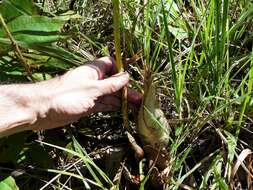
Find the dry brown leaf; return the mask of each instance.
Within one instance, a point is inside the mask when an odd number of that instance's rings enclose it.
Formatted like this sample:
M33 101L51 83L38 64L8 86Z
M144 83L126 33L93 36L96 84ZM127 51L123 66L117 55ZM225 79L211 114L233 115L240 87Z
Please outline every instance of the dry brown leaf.
M252 151L249 149L244 149L240 154L237 159L236 163L235 163L231 173L231 187L232 185L233 179L235 176L240 166L242 166L242 167L248 174L248 176L249 174L252 178L253 176L250 172L245 166L243 162L251 153L252 155Z

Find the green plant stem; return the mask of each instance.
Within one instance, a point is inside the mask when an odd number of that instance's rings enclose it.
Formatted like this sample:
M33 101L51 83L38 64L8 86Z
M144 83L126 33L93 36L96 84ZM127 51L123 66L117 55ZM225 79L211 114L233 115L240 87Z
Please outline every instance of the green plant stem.
M24 68L27 73L27 74L32 81L35 81L34 77L33 77L28 64L26 62L25 58L24 58L20 49L11 33L8 28L6 22L5 24L4 17L3 19L1 12L0 15L0 22L2 25L4 29L12 44L16 51L15 51L17 56L20 61L20 62Z
M118 72L124 72L124 67L122 61L121 53L120 30L120 13L119 0L112 0L113 6L113 17L114 35L115 46L116 60L116 65ZM128 114L127 94L127 87L124 87L122 91L122 105L123 123L124 127L129 131L130 131L129 125Z
M119 0L112 0L113 4L113 17L114 35L116 59L116 64L118 72L124 72L124 67L122 62L121 51L121 47L120 30L120 13Z

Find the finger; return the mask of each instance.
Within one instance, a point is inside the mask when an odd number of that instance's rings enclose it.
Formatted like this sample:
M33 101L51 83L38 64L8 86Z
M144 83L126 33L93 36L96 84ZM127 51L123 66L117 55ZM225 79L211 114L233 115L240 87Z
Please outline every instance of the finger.
M89 109L89 113L105 112L114 111L118 111L120 110L122 105L121 98L117 96L113 95L107 95L103 97L102 97L97 100L96 99L95 105L90 111ZM134 104L131 102L129 102L128 105L129 109L133 111L137 111L139 107L139 105Z
M97 112L113 111L120 110L120 109L122 105L122 99L121 92L117 92L112 94L103 96L98 98L99 99L95 101L95 106L94 106L92 111ZM136 111L140 107L142 98L141 94L135 91L129 89L128 92L128 106L130 110Z
M97 81L98 87L99 87L98 90L100 90L101 96L108 94L110 94L114 93L118 91L128 84L129 80L129 75L126 73L120 73L118 74L106 79Z
M122 98L120 94L120 92L116 93L112 94L114 95L106 95L102 97L101 97L95 102L103 103L101 104L107 105L111 105L115 107L121 107L122 103ZM141 103L141 98L136 101L136 97L134 102L129 95L129 92L128 94L128 100L129 108L133 107L137 108L140 107ZM130 92L132 93L131 90ZM139 93L138 94L139 96Z
M96 102L98 102L105 105L110 105L116 107L121 107L121 98L119 96L111 95L106 95L104 96L99 98Z
M132 104L133 104L138 107L141 105L142 99L142 94L136 91L128 89L128 101Z
M129 102L136 105L136 106L140 106L142 101L142 94L138 92L135 90L129 89L128 87L127 93L128 91L127 99L128 97L128 102ZM122 95L121 91L116 91L118 92L111 93L110 96L115 96L120 100L122 99ZM102 96L98 99L102 100L100 102L109 96L106 95L104 96Z
M133 111L136 112L139 108L141 105L142 101L142 97L141 93L138 92L130 89L128 89L128 93L127 97L128 101L128 108ZM117 96L120 102L120 104L122 104L122 96L121 92L117 92ZM119 106L121 107L121 105Z
M111 57L101 57L103 58L99 58L98 60L103 62L106 66L106 68L105 75L109 75L110 76L116 74L118 72L117 69L115 60Z
M103 57L93 61L87 62L85 66L87 66L93 69L97 72L97 78L95 79L100 79L98 80L104 79L105 75L109 75L110 76L116 73L116 67L114 59L110 57Z
M98 102L97 102L93 108L88 111L88 114L101 112L105 112L116 111L120 110L120 106L111 105L105 104Z
M142 94L134 90L130 89L128 89L128 102L132 104L135 104L138 108L141 104L142 100ZM118 92L111 94L112 95L118 97L119 100L123 99L122 98L122 94L119 90Z

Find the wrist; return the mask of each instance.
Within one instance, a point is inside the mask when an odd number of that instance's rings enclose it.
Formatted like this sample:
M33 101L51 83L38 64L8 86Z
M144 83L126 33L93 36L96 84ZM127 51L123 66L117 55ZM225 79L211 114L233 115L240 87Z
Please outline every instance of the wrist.
M1 118L0 123L0 137L10 135L19 132L27 130L31 130L37 127L39 120L47 115L49 108L49 96L40 92L46 92L40 88L40 83L36 84L32 84L10 85L6 85L0 86L0 114Z

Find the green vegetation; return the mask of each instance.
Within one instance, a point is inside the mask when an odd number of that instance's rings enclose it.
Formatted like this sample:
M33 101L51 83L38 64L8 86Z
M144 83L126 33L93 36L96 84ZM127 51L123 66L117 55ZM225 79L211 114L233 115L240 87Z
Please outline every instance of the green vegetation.
M129 113L131 133L146 153L144 158L140 160L134 157L135 153L131 148L123 127L122 117L114 113L93 115L73 124L75 127L38 132L27 132L0 139L0 189L87 189L141 189L163 189L167 190L186 189L252 189L253 170L252 166L253 130L252 125L253 101L252 97L253 73L252 25L253 11L253 2L249 0L123 0L119 3L121 19L118 24L120 30L121 44L122 60L131 76L130 87L145 94L139 117L135 118L135 113ZM77 0L1 0L0 8L0 82L5 83L35 81L45 80L53 77L96 57L114 54L113 17L113 9L112 2L108 0L97 1ZM116 47L116 55L120 56Z

